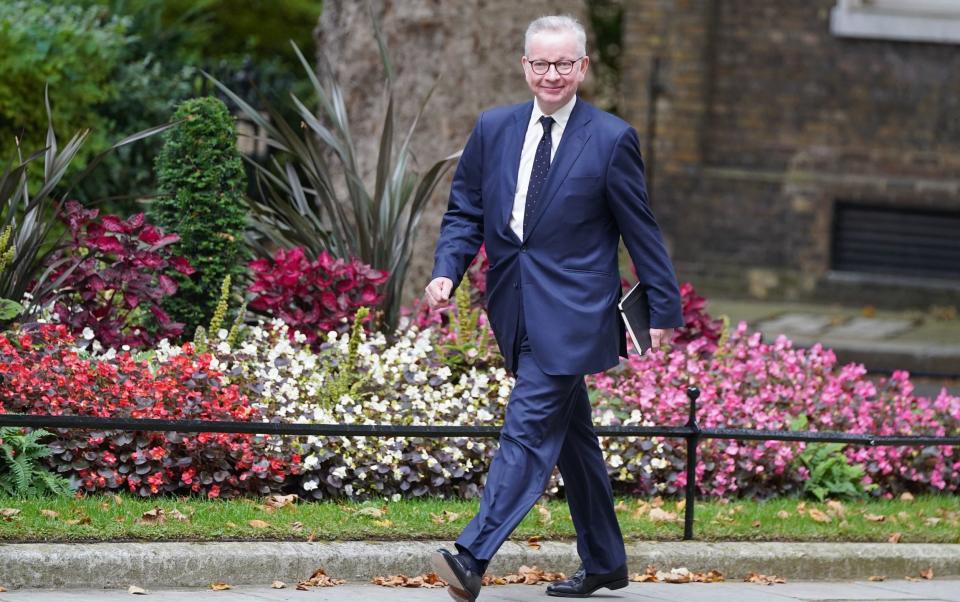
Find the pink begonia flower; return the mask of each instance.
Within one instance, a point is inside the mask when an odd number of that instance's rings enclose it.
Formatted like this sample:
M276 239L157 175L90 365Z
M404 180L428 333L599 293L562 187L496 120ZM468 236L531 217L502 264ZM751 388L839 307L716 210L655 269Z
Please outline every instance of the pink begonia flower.
M696 418L701 428L719 427L790 430L792 420L806 416L805 430L894 435L942 435L960 431L960 398L942 390L935 399L916 396L907 371L897 371L876 383L868 379L863 364L838 365L834 352L818 344L806 349L796 349L790 340L782 336L767 344L742 321L730 330L729 338L714 350L695 340L683 347L630 356L619 368L591 378L591 385L599 394L595 402L598 412L621 405L628 412L636 407L649 425L685 425L689 407L685 389L690 383L700 388ZM696 472L698 493L711 496L747 495L759 497L799 491L810 472L798 459L806 444L775 441L740 441L707 439L700 443ZM889 498L905 490L958 492L960 485L960 461L950 446L918 447L914 446L872 447L849 445L843 451L850 463L864 466L863 485L877 484L874 494ZM664 494L679 494L685 485L685 441L656 438L656 443L664 443L663 452L640 449L638 440L631 450L619 451L625 465L640 466L649 462L648 456L666 459L664 467L629 475L636 494L656 494L658 484L665 484Z

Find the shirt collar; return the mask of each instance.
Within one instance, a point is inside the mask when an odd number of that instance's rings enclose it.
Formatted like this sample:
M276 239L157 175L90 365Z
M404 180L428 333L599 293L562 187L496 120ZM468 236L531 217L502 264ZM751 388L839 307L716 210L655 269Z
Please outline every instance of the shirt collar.
M567 122L577 101L577 95L575 94L565 105L558 109L551 115L555 122L554 127L558 127L560 132L564 129ZM533 108L530 121L527 127L539 121L540 117L544 115L535 97L533 104Z

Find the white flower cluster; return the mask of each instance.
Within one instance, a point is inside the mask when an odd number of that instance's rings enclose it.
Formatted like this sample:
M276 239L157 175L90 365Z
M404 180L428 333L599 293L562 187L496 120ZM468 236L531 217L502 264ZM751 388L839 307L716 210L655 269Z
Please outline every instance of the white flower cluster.
M317 351L309 349L299 335L291 342L285 325L278 321L251 328L236 350L217 345L216 366L227 375L226 381L239 384L269 418L285 422L331 424L500 425L514 380L501 368L479 369L474 367L456 372L444 363L432 340L432 330L405 329L390 342L381 332L361 337L353 367L349 367L350 333L330 332ZM343 437L309 436L293 442L301 453L304 471L300 486L317 498L344 495L355 498L392 496L449 495L476 496L496 444L492 439L448 438L432 440L413 437ZM341 367L346 370L348 387L336 400L329 400L330 391L342 384ZM158 357L171 352L158 349Z

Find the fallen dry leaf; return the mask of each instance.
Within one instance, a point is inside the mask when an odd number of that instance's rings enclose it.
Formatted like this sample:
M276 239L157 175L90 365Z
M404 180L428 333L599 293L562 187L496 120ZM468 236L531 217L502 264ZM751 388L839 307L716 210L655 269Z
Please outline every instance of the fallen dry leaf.
M271 588L276 589L283 589L287 587L285 583L281 581L277 580L276 580L271 583Z
M725 581L723 574L716 570L711 570L706 573L692 573L696 578L693 580L706 583L716 583Z
M777 514L777 517L781 519L786 519L790 517L790 513L784 510L780 510Z
M341 579L333 579L326 574L323 568L319 568L306 580L298 582L296 589L301 591L305 591L312 587L331 587L345 583L345 580Z
M683 583L692 582L713 583L724 582L725 578L722 573L716 570L712 570L705 572L696 572L690 571L685 567L674 568L669 571L658 571L654 565L648 565L644 573L638 573L629 578L634 582L652 582Z
M868 577L868 581L872 581L879 582L887 580L885 575L872 575Z
M815 508L808 511L810 518L816 522L823 523L828 523L832 520L830 516L823 512Z
M839 518L843 518L845 515L845 508L841 502L834 500L828 500L826 504L828 508L827 512Z
M655 508L663 506L664 502L664 501L661 496L657 496L651 501L651 506Z
M744 578L744 582L755 583L769 585L777 583L786 583L785 578L774 575L765 575L751 572Z
M934 574L933 571L932 567L929 567L929 568L925 570L920 572L920 576L924 578L925 579L929 580L933 579Z
M928 517L924 519L924 521L925 525L930 526L934 526L941 522L941 518L937 517Z
M40 514L48 518L57 518L59 517L59 513L55 511L47 509L41 509Z
M650 511L651 507L649 503L642 501L644 502L638 502L637 509L633 512L632 517L635 520L640 518Z
M262 520L256 519L248 521L248 525L256 529L260 529L269 528L271 525L267 522Z
M884 522L886 518L884 515L881 515L869 513L864 513L864 518L869 521L876 522Z
M0 586L0 593L7 592L7 591L4 587Z
M632 576L629 580L636 582L657 582L658 580L656 576L657 570L654 565L648 565L646 568L644 573L637 573Z
M659 571L655 574L658 581L668 583L689 583L691 579L690 571L684 567L677 568L674 568L669 571Z
M184 522L189 520L189 517L175 508L170 512L170 516L177 521Z
M268 497L266 502L266 506L273 509L280 509L286 507L293 507L298 499L297 494L281 495L276 494Z
M164 510L160 507L156 507L151 510L144 512L139 518L135 520L135 524L161 524L165 522L166 518Z
M114 496L113 494L113 501L115 505L119 506L123 504L123 500L120 496L115 494Z
M615 506L615 511L625 511L629 510L629 508L625 501L621 500L620 499Z
M686 499L682 499L676 502L676 511L678 514L684 511L686 503Z
M387 528L392 526L393 524L391 520L389 519L386 519L382 520L377 520L373 521L373 524L382 528Z
M902 501L912 501L914 500L914 496L909 492L903 492L900 497L901 502Z
M238 526L232 522L229 521L223 524L227 528L235 528Z
M894 544L899 542L902 536L901 532L895 532L889 536L887 542L888 540L888 543Z
M230 585L221 581L218 581L210 584L210 589L217 591L223 591L228 590L233 588Z
M541 550L541 544L539 536L530 536L526 542L529 547L535 550Z
M428 574L411 577L404 575L376 576L372 579L371 583L387 587L433 588L440 587L444 587L448 584L433 572Z
M649 513L649 519L654 522L668 522L677 520L677 513L666 511L658 507L653 507Z
M135 585L130 585L128 589L128 594L135 595L145 595L148 593L147 590Z
M519 584L535 585L540 583L556 581L566 579L566 576L562 573L547 572L535 566L530 567L523 564L516 573L501 576L491 575L485 575L482 580L483 585L496 585Z
M293 533L300 533L304 530L304 526L302 522L298 521L296 521L290 525L290 528Z
M89 516L85 515L81 517L76 519L70 519L62 521L66 524L72 526L74 525L87 524L91 524L91 520Z
M806 509L806 502L802 502L802 501L797 504L796 509L797 513L801 515L805 513Z
M384 516L387 512L386 508L365 507L356 512L359 515L366 516L376 518L380 518Z
M751 523L752 527L757 528L761 527L761 521L759 520L755 520Z
M550 510L543 504L537 505L537 509L539 516L540 523L543 525L547 525L552 522L552 518Z
M455 513L447 510L443 510L440 514L430 513L431 519L435 524L441 524L453 522L457 520L463 513Z
M19 514L22 510L14 508L2 508L0 511L0 517L7 518L11 518Z

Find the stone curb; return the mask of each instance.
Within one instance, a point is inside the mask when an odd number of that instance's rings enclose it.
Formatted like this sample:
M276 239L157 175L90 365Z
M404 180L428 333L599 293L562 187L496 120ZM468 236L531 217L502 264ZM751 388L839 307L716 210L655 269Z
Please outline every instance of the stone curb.
M308 577L321 566L330 576L354 582L368 582L373 576L400 574L413 575L429 572L429 552L450 542L411 541L387 542L349 542L102 543L90 544L0 544L0 584L7 588L115 588L134 584L144 587L205 587L216 580L236 585L268 585L277 578L290 584ZM750 572L778 575L790 580L863 580L872 575L883 575L896 580L932 567L935 577L960 577L960 544L787 543L773 542L630 542L627 547L631 574L643 571L649 563L662 570L684 566L692 571L718 570L729 580L740 580ZM535 565L543 569L571 574L579 564L575 543L545 541L539 551L515 542L505 543L488 570L495 575L514 572L522 565Z

